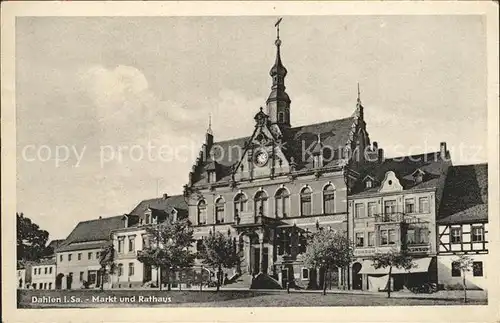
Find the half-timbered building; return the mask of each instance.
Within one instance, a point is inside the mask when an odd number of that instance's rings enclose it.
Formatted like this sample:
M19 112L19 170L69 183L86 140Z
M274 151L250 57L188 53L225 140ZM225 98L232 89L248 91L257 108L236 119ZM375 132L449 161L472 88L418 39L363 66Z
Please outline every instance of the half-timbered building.
M473 266L471 271L466 274L466 283L469 288L487 289L486 278L486 264L488 256L488 169L487 164L453 166L449 171L446 183L443 204L437 221L438 229L438 271L439 283L445 288L462 288L463 277L457 262L458 255L467 254L473 259Z

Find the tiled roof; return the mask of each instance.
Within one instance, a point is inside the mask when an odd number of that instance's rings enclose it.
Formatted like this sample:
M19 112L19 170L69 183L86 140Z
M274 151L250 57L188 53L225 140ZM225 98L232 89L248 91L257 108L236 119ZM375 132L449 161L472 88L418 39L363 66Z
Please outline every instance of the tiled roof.
M289 162L293 156L296 166L296 170L309 169L313 168L312 156L307 155L306 160L302 160L302 151L312 147L308 152L312 152L318 139L318 135L320 135L322 145L329 147L335 152L340 148L344 148L349 140L351 131L353 128L356 117L354 116L315 124L300 126L288 129L283 135L283 151ZM239 162L245 150L245 145L252 137L244 137L223 141L215 142L213 151L218 167L218 181L229 181L233 165ZM206 172L209 167L213 168L212 161L207 161L200 170L197 171L197 178L196 182L205 182L207 176ZM325 167L335 164L338 157L332 158L324 155ZM331 149L325 149L324 152L329 153Z
M361 174L360 178L363 179L367 176L373 177L374 181L371 188L366 188L361 180L353 190L353 195L378 192L387 172L392 171L394 172L405 190L413 190L437 187L441 176L445 175L447 167L451 164L448 160L441 157L439 152L428 153L408 156L403 156L385 159L382 163L375 162L371 162L364 165L359 165L358 170ZM415 181L413 175L417 170L425 172L421 182Z
M470 165L454 166L449 169L446 182L440 211L437 222L441 224L484 222L488 220L488 164L477 164L475 165Z
M80 222L73 230L67 238L56 250L56 252L75 250L79 250L99 248L109 239L111 230L117 229L123 226L123 217L122 215L116 216L85 221Z
M134 221L129 221L129 226L137 225L140 219L144 217L146 211L150 209L160 215L165 214L163 215L171 214L174 209L178 211L178 217L186 217L188 213L188 208L187 204L183 195L175 195L171 196L142 200L128 215L132 217L135 217Z
M56 262L55 258L43 258L45 259L41 259L37 262L32 264L33 267L38 266L55 265L56 263Z

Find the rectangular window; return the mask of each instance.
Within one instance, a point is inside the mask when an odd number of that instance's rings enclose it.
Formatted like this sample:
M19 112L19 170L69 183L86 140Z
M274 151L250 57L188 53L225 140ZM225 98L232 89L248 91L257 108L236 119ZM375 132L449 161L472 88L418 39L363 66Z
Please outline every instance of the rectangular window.
M427 197L422 197L420 198L419 199L419 209L420 213L429 213L430 209L429 208L429 198Z
M452 244L457 244L461 243L461 228L451 228L450 233L450 240Z
M376 202L369 202L368 205L368 217L372 217L376 214L376 210L377 204Z
M224 223L224 205L218 205L215 207L216 219L216 223Z
M364 217L364 204L362 203L356 203L355 206L355 217L358 218Z
M415 244L416 242L415 230L413 229L408 229L406 234L406 238L407 244Z
M460 277L461 275L460 265L459 262L452 262L451 276L454 277Z
M52 274L52 267L49 267L49 274Z
M79 275L79 280L82 281L84 280L84 273L82 270Z
M307 268L302 268L302 279L304 280L308 280L309 278L309 269Z
M484 234L483 227L481 226L473 226L472 229L472 242L480 242L484 241Z
M82 255L82 253L78 253L77 258L80 262Z
M375 245L374 232L368 232L368 246L373 246Z
M311 195L305 195L301 196L301 214L304 216L308 216L312 214L311 201Z
M118 240L118 253L123 253L124 249L124 238L122 237L121 236Z
M130 252L134 252L135 250L135 237L133 236L128 238L128 251Z
M52 289L52 283L49 282L49 289Z
M396 242L396 231L394 230L387 230L389 231L388 236L389 234L389 244L395 244Z
M408 198L410 199L405 199L405 213L409 214L414 213L415 213L415 199L413 198Z
M418 239L416 242L416 243L423 244L428 244L429 242L429 230L426 228L420 228L418 232Z
M384 230L380 231L381 236L379 237L381 237L380 244L383 245L388 245L388 232L387 230Z
M483 275L483 262L481 261L473 262L473 276L476 277L482 277Z
M96 251L96 259L99 260L100 254L99 250L97 253Z
M63 255L60 255L60 262L64 261L63 260Z
M68 261L71 261L72 259L72 254L68 254Z
M384 201L384 213L387 214L392 214L396 213L396 201L394 200Z
M92 252L88 252L88 260L91 260L92 258Z
M48 272L48 267L45 267L44 270L44 274L47 274Z
M133 276L134 274L134 263L129 263L128 277L129 276Z
M118 276L123 276L123 264L119 264L118 267Z
M360 232L356 233L356 246L359 247L363 247L364 245L364 234L363 232Z
M326 192L323 194L324 204L324 213L327 214L334 214L335 212L335 194L332 192Z

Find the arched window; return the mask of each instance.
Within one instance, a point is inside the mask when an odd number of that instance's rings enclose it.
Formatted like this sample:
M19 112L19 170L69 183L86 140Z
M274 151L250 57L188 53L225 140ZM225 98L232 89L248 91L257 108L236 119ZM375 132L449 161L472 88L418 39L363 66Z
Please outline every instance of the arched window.
M282 188L277 191L277 192L275 196L276 208L276 216L279 217L285 218L285 217L289 216L289 194L287 190L288 189Z
M215 223L224 223L225 202L223 198L221 197L217 199L215 205Z
M323 206L324 214L331 214L335 213L335 189L332 184L328 184L323 190Z
M312 215L312 201L311 196L312 198L312 192L310 188L308 187L304 187L306 188L303 188L300 194L300 203L301 207L300 211L302 216L307 216Z
M265 191L259 191L255 196L254 200L255 202L255 216L260 216L258 215L266 216L267 214L267 201L268 197Z
M198 204L198 224L206 224L207 222L207 209L206 202L203 200L201 200Z
M284 123L285 121L285 116L284 112L279 112L278 115L278 123Z
M234 214L235 218L237 217L241 217L241 213L246 211L246 208L247 198L244 193L240 193L236 195L234 199Z

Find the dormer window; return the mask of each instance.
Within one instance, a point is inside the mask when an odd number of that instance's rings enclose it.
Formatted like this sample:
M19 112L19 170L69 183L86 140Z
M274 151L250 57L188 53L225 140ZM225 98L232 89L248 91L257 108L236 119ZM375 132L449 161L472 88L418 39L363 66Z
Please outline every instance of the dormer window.
M321 155L314 155L313 158L313 166L314 168L318 168L322 167L322 160Z
M412 175L415 183L417 184L422 182L425 174L426 173L419 169L417 169Z
M372 188L372 181L370 180L366 180L365 185L365 186L367 189Z
M148 209L145 213L144 224L150 224L152 221L151 216L152 218L152 213L150 209Z

